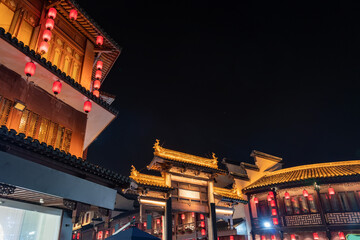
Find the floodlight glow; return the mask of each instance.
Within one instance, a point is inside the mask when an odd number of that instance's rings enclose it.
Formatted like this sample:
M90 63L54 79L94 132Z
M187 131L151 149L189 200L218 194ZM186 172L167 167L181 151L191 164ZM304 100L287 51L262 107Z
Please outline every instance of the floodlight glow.
M271 227L271 226L270 222L264 222L264 227L268 228Z

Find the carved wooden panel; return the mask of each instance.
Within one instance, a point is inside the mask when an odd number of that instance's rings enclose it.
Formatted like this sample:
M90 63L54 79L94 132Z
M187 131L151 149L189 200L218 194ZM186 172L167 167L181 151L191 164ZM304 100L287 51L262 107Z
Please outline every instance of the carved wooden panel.
M345 212L341 213L327 213L326 216L327 222L330 224L359 224L360 222L360 212Z
M304 215L301 215L285 216L285 221L287 226L294 226L313 225L317 225L322 224L320 214L308 214Z

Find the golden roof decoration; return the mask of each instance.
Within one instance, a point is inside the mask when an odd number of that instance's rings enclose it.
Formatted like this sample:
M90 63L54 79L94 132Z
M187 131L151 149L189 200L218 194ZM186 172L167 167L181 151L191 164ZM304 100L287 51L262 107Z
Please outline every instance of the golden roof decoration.
M356 175L360 175L360 160L356 160L352 161L346 161L338 162L322 163L312 164L283 169L266 174L258 180L243 189L244 191L257 188L278 184L296 182L311 179L316 179L336 177L352 176Z
M159 141L157 138L156 141L153 147L154 149L154 155L155 155L162 158L180 162L188 163L196 165L210 168L214 169L218 169L218 163L217 158L213 152L212 154L212 158L209 158L201 157L189 154L176 151L164 148L160 146Z
M232 189L228 189L219 187L214 187L214 194L221 196L226 198L233 199L240 201L246 202L248 201L243 198L242 197L240 190L237 188L235 182Z
M131 169L131 171L130 178L137 182L137 183L145 185L160 187L167 188L171 188L171 186L167 186L165 181L165 177L162 176L162 177L155 176L141 173L140 172L136 170L136 169L132 164Z

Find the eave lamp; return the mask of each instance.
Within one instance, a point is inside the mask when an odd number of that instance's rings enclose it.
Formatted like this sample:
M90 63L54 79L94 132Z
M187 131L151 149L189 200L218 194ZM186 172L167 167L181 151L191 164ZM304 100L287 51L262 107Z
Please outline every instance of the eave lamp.
M307 190L305 188L303 191L303 195L304 197L308 197L308 195L309 195Z
M92 103L88 100L84 102L84 106L83 110L87 113L89 113L90 112L92 107Z
M185 214L181 214L181 219L184 220L185 220Z
M258 204L259 201L257 197L253 197L255 198L253 199L255 204Z
M333 188L330 186L329 185L328 191L329 195L335 195L335 191L334 188Z
M100 60L98 60L96 65L96 69L98 70L102 70L103 66L103 62Z
M49 43L45 41L42 41L39 48L40 53L43 54L47 53L49 48Z
M275 235L271 235L271 240L276 240L276 236Z
M102 75L102 72L99 70L98 69L95 73L95 78L96 80L100 80Z
M32 62L28 62L25 66L25 67L24 71L27 77L30 77L34 75L35 74L36 66L34 63L35 62L30 61Z
M279 218L273 218L272 221L273 219L273 223L274 225L278 225L279 224L278 219Z
M93 83L93 88L97 90L99 89L101 84L100 80L95 80Z
M103 44L103 37L99 35L99 37L98 35L96 39L96 43L98 46L102 46Z
M232 234L230 237L230 240L234 240L234 236Z
M201 229L201 235L204 236L206 235L206 230L205 229Z
M54 25L54 20L50 18L49 17L46 21L45 26L46 29L51 31L52 29L53 31Z
M318 240L319 238L318 233L314 232L313 234L313 238L314 240Z
M62 83L58 80L54 82L53 85L52 90L55 95L59 94L61 91L62 87Z
M291 234L290 240L291 239L292 240L296 240L296 238L295 234Z
M284 195L286 200L289 200L290 198L290 194L287 192L286 191Z
M344 232L339 232L339 239L341 240L345 240L345 236Z
M70 11L69 16L70 20L72 20L76 21L77 19L78 14L77 10L73 9L71 10Z
M46 31L45 29L42 36L44 41L46 42L50 41L52 36L52 32L51 31L46 29Z
M50 8L48 11L48 18L53 19L53 21L56 17L57 11L55 8Z
M93 95L97 97L98 99L100 95L99 90L95 90L97 89L93 90Z

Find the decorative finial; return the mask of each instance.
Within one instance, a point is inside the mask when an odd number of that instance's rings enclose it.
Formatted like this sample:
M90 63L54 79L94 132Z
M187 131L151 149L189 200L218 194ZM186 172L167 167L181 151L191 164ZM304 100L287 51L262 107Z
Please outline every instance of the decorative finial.
M138 172L134 166L135 165L131 165L131 176L137 176L138 174Z
M158 139L156 139L156 141L153 147L155 150L155 152L160 152L161 150L160 144Z

